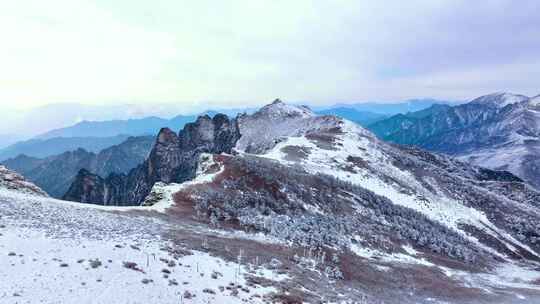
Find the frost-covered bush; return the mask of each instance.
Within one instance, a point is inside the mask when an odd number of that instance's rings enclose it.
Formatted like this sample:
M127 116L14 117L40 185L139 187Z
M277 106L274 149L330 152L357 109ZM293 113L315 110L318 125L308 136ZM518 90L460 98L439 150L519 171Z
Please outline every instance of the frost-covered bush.
M412 209L394 204L389 200L363 188L327 175L306 173L303 169L296 167L286 167L270 160L253 157L230 158L227 168L235 173L235 177L224 179L219 187L206 187L195 190L197 214L215 225L220 221L236 222L246 229L265 232L275 237L313 248L321 248L326 247L341 248L349 246L353 237L359 235L380 244L402 240L406 240L439 254L466 261L474 261L477 255L475 247L458 234Z

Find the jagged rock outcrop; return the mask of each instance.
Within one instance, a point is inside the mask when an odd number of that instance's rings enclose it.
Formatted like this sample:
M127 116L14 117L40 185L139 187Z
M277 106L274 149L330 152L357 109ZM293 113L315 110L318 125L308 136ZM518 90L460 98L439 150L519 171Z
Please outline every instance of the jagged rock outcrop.
M105 149L96 154L82 149L78 149L42 159L21 155L15 158L7 160L3 162L5 166L22 174L30 181L34 183L40 187L53 197L60 198L65 194L81 169L85 169L90 173L105 177L113 173L127 173L132 169L144 162L150 151L154 142L154 136L141 136L139 137L131 137L122 143Z
M160 130L154 146L145 162L125 175L116 175L112 177L103 178L86 171L79 172L77 178L64 197L64 199L86 203L94 203L112 205L137 205L142 202L149 193L156 182L177 183L192 179L195 175L198 157L202 153L231 153L233 148L240 137L240 134L236 119L232 119L222 114L217 114L212 119L209 115L200 116L195 122L186 124L184 128L177 134L167 128Z
M22 193L43 196L49 196L43 190L34 184L27 181L24 177L17 173L8 169L0 164L0 189L6 189L16 191Z
M112 173L106 179L85 169L81 169L78 173L70 187L63 197L64 200L98 204L103 205L129 205L131 204L115 201L126 192L125 185L125 175Z

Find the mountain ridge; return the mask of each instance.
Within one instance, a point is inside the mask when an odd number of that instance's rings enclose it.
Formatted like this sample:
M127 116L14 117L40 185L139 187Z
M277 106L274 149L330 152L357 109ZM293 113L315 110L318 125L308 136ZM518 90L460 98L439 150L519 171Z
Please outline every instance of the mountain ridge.
M7 167L20 173L30 180L38 185L53 197L60 198L65 194L79 170L84 169L90 172L107 176L112 173L126 173L141 163L145 160L154 142L154 136L141 136L139 137L129 137L124 141L118 144L104 149L96 153L87 151L81 148L71 151L41 159L23 155L1 162Z
M164 182L169 183L186 181L193 178L195 174L197 157L204 152L220 153L225 152L231 152L231 144L238 136L235 119L231 120L225 115L218 114L211 118L207 115L199 116L195 122L186 124L178 134L167 128L162 128L157 136L155 143L148 157L142 164L131 170L125 175L103 176L88 172L78 172L77 177L63 197L62 199L88 203L104 204L108 205L113 204L140 204L150 192L155 182ZM94 195L87 195L88 191L94 192Z
M59 129L52 130L35 137L37 139L48 139L58 137L80 137L95 136L98 134L103 137L118 136L116 135L126 134L133 136L154 135L163 127L168 127L174 130L180 130L185 124L194 120L197 116L187 116L179 115L169 119L164 119L156 116L152 116L136 119L120 120L98 121L83 121L71 126Z
M431 113L427 116L419 118L396 116L372 124L368 127L382 139L400 144L415 145L428 150L448 154L470 162L474 164L494 169L507 170L522 178L536 187L540 187L540 172L537 161L540 149L540 126L538 122L540 115L533 98L507 93L495 93L476 98L469 103L447 108L442 111Z
M69 138L57 137L43 140L39 139L32 139L16 143L0 150L0 161L15 157L21 154L33 157L42 158L77 149L82 148L91 152L98 152L101 150L120 143L126 140L131 136L122 134L111 137L73 137Z

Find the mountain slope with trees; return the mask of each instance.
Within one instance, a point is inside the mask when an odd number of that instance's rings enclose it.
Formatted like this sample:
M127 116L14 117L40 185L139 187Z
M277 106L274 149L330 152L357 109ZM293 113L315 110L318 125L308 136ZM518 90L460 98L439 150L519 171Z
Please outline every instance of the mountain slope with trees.
M525 96L506 93L496 93L480 97L468 103L452 107L448 107L419 117L398 115L372 124L368 127L381 139L399 144L412 145L433 151L448 154L476 165L498 170L508 170L538 188L540 187L540 164L538 160L540 156L540 109L537 101L539 97L530 98Z

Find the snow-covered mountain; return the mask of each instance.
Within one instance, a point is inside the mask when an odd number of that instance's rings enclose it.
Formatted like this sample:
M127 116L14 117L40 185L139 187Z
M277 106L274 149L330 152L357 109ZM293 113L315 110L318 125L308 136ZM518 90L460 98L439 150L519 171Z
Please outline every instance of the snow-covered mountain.
M408 116L396 116L373 124L369 127L382 139L401 144L414 145L422 148L455 156L476 165L498 170L508 170L536 187L540 189L540 109L538 105L539 97L530 98L525 96L506 93L496 93L480 97L466 104L446 108L420 117Z
M44 270L60 274L57 281L67 281L78 297L87 297L94 288L119 282L124 288L114 299L123 302L131 295L145 301L169 303L233 303L237 301L291 303L530 303L540 300L540 193L509 173L480 168L445 156L382 142L369 131L336 116L316 116L309 108L292 106L278 100L255 113L230 119L225 116L203 117L177 134L166 129L161 131L151 155L138 174L127 175L138 185L150 185L148 177L168 179L156 181L140 207L119 207L78 204L0 191L0 220L6 222L8 242L0 238L1 250L13 243L37 244L39 238L29 234L16 235L22 230L51 232L52 241L41 252L56 252L45 258L57 258L49 264L66 263L67 267L38 266L32 273L38 283L30 281L0 287L9 295L18 287L23 295L41 297L36 284L52 283L52 290L62 288L51 279L38 276ZM73 261L96 257L112 260L97 272ZM165 267L168 278L164 279L153 261L153 254L168 261L175 259L175 267ZM21 252L27 259L23 265L14 248L16 269L23 269L35 255L29 250ZM76 251L64 238L73 235L80 242ZM92 188L90 179L79 188L83 195ZM179 298L186 291L197 293L194 299ZM193 251L194 259L187 259L185 251ZM169 286L168 280L174 279L181 284ZM103 239L103 248L93 238ZM128 188L124 191L137 191L141 188ZM132 260L138 265L123 263Z

